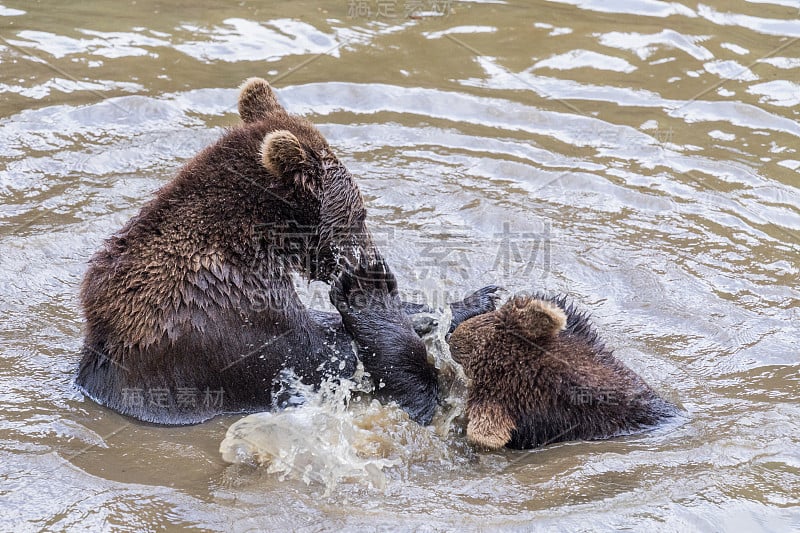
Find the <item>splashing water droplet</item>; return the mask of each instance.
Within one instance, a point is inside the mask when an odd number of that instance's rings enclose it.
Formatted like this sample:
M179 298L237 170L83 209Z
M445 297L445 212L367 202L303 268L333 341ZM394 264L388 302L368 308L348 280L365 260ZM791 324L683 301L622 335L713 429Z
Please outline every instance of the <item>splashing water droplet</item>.
M267 472L277 474L280 480L293 479L322 486L327 496L341 483L360 483L382 490L387 486L387 474L395 467L411 463L454 464L470 459L472 451L459 436L464 430L459 426L464 410L466 379L462 369L451 357L445 338L450 321L449 310L438 319L439 328L424 338L431 361L439 371L440 387L445 397L430 426L423 427L410 420L407 414L395 404L383 405L376 400L363 401L364 396L372 387L361 366L352 380L331 380L323 382L318 390L303 384L294 376L283 377L284 395L304 399L303 405L289 407L281 411L252 414L232 424L220 446L220 451L224 460L235 464L248 464L267 468Z

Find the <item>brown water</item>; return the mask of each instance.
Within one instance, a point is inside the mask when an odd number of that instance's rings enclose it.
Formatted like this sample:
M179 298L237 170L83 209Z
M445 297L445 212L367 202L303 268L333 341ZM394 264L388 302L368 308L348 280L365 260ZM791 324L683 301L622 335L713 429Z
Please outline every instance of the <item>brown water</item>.
M550 530L787 531L800 528L800 385L798 260L800 256L800 4L795 0L690 3L653 0L566 0L559 2L441 2L410 18L404 15L413 2L387 2L396 16L359 12L357 2L217 2L0 1L0 517L2 531L203 529L240 531L437 530ZM367 200L372 224L407 296L435 302L494 281L514 291L540 289L568 293L587 310L621 359L686 410L686 418L646 434L598 442L565 443L530 452L477 453L466 446L456 424L419 429L390 407L369 406L367 415L324 411L329 428L315 437L332 441L343 430L384 460L369 477L347 476L326 485L314 471L305 480L270 468L223 462L219 446L238 417L220 418L192 428L163 428L132 422L83 398L71 385L82 336L77 290L89 256L190 157L235 122L235 86L254 74L273 80L283 104L315 121L356 175ZM323 286L304 290L312 303L325 300Z

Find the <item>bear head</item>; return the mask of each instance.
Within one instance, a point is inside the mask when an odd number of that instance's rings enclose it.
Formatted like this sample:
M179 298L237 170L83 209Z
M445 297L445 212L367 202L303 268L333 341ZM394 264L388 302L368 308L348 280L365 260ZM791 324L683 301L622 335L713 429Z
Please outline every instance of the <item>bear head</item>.
M518 353L536 352L537 340L556 336L566 325L567 318L563 310L555 304L547 300L529 297L516 296L510 299L500 309L479 315L463 322L454 330L448 341L453 358L463 366L468 376L483 365L492 361L487 359L486 351L490 345L502 344Z
M497 310L474 317L460 324L454 331L448 341L453 358L462 365L471 382L468 388L467 409L468 424L467 429L468 440L476 444L493 449L502 447L510 441L521 413L525 412L530 395L525 382L526 372L547 349L547 341L557 336L565 328L567 317L563 310L550 301L529 297L514 297Z
M327 282L343 260L355 263L378 256L366 224L366 210L358 187L350 172L336 157L322 134L309 122L301 117L291 115L281 106L269 84L261 78L251 78L241 86L238 106L240 115L244 122L266 132L260 147L261 163L274 180L281 182L292 193L279 199L292 205L291 212L287 214L294 227L284 229L304 237L293 242L295 254L304 265L310 278Z

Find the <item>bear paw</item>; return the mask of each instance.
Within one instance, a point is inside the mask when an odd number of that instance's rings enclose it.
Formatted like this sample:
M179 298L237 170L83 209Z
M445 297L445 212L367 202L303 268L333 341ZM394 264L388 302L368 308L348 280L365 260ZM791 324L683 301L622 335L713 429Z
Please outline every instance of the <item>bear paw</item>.
M330 292L330 300L343 317L367 310L378 310L399 308L400 303L397 293L397 281L383 259L379 257L353 265L349 263L345 263L339 275L334 278Z
M459 302L456 302L450 305L452 313L452 319L449 333L452 333L459 324L473 317L495 310L497 301L501 298L505 289L494 285L490 285L476 291Z

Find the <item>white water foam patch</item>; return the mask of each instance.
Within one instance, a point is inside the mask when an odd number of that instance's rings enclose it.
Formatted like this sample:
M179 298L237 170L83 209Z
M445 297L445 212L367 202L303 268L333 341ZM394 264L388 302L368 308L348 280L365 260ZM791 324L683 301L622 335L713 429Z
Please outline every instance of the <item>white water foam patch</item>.
M446 339L452 317L452 313L448 305L443 313L437 314L438 328L429 335L424 337L429 358L437 369L438 374L439 388L442 393L442 403L435 413L432 426L440 437L445 438L459 428L458 421L464 417L466 407L467 385L467 378L461 365L452 358Z
M317 391L294 378L286 380L290 396L303 398L304 404L279 411L252 414L232 424L220 446L223 460L235 464L243 464L266 468L268 473L277 475L280 480L297 480L322 487L326 496L341 484L360 484L383 490L391 478L405 478L414 464L425 464L425 471L446 464L448 468L471 461L474 453L463 438L466 378L460 366L452 359L445 340L451 316L449 309L443 313L436 313L439 328L425 337L429 358L438 368L442 402L430 426L420 426L395 404L383 405L364 394L370 390L362 372L357 372L355 381L325 381Z
M307 484L316 483L323 486L327 494L341 482L362 482L381 489L387 484L382 469L398 464L396 460L379 457L374 452L369 431L358 425L357 410L347 409L351 400L360 400L353 393L364 389L354 381L331 382L325 381L317 392L294 377L288 385L288 392L295 397L302 397L305 403L298 407L290 407L278 412L267 412L250 415L233 424L228 430L219 448L223 459L230 463L266 466L268 472L278 474L281 480L290 479L301 480ZM370 404L365 410L369 412L377 407Z

